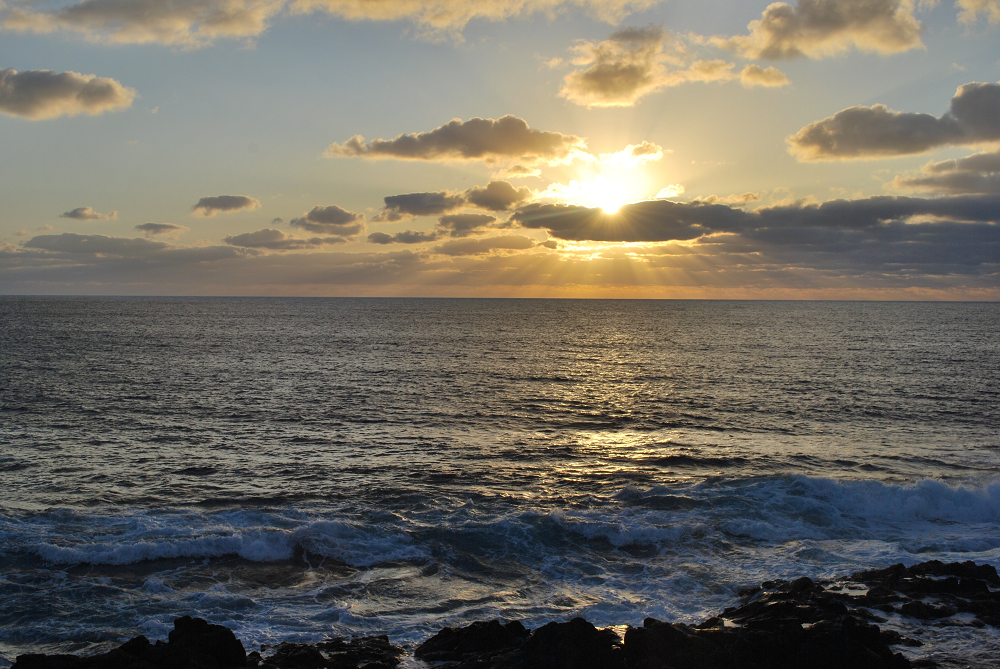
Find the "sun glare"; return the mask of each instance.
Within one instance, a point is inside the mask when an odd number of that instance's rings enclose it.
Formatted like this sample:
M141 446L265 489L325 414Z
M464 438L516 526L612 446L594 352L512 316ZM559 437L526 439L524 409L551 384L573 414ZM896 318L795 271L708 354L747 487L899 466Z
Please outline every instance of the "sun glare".
M626 204L643 199L640 185L635 180L611 179L604 175L597 175L592 179L585 181L572 181L568 184L552 184L542 196L563 201L571 204L601 209L605 214L615 214Z

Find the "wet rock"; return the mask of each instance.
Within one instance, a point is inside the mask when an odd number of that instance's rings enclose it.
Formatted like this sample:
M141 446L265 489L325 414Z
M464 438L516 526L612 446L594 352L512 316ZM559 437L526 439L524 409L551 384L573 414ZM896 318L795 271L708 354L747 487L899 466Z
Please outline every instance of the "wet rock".
M175 645L198 657L209 657L214 659L220 667L241 667L246 665L246 652L241 641L237 639L232 631L224 626L211 624L203 619L184 616L174 621L174 629L168 635L169 645ZM136 640L125 643L122 649Z
M860 597L848 597L853 604L897 612L921 620L933 620L951 616L958 612L973 613L981 623L1000 628L1000 593L991 588L1000 588L1000 579L995 568L989 564L978 565L971 561L960 563L944 563L934 560L907 567L899 563L888 568L858 572L852 575L850 580L868 585L869 593Z

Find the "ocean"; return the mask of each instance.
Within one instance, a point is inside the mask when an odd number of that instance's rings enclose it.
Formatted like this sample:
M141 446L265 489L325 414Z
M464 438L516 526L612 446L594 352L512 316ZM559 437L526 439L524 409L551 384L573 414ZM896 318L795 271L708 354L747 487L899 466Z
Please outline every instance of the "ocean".
M777 577L837 578L859 569L930 560L1000 562L1000 303L957 303L408 299L4 298L0 307L0 666L24 652L102 651L138 633L163 639L177 616L192 613L232 628L250 649L277 642L379 632L410 646L446 626L490 618L519 619L529 627L582 615L598 626L640 624L645 617L696 623L735 603L738 589ZM929 630L911 656L1000 655L997 629L952 625Z

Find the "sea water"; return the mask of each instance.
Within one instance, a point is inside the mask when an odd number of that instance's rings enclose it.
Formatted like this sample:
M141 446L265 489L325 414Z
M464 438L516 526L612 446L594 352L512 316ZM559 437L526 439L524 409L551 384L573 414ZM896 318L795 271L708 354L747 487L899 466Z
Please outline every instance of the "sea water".
M231 627L250 649L274 642L382 632L409 646L445 626L481 619L520 619L529 627L581 615L598 625L641 624L644 617L696 623L735 603L738 589L777 577L837 578L858 569L937 559L1000 563L1000 305L978 303L341 299L0 298L0 664L21 652L95 652L140 633L162 639L179 615L194 614ZM954 624L929 630L911 656L987 656L1000 650L996 629Z

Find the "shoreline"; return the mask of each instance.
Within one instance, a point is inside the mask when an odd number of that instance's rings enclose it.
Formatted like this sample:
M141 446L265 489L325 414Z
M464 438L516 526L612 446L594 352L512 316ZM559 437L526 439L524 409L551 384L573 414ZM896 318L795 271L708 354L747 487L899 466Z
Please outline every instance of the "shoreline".
M615 626L599 629L582 618L550 623L529 631L518 621L478 621L461 628L444 628L409 651L383 635L305 643L285 642L248 653L230 629L188 615L177 619L166 643L139 636L108 652L90 656L29 654L19 655L11 669L226 669L230 667L259 667L263 669L395 669L402 661L418 667L420 662L446 669L742 669L843 668L899 669L953 666L988 667L973 657L946 657L918 637L949 626L996 632L1000 626L1000 577L993 565L968 562L946 564L935 560L906 567L902 564L855 573L842 580L816 582L807 577L770 581L739 592L740 606L730 607L695 626L646 618L641 627Z

